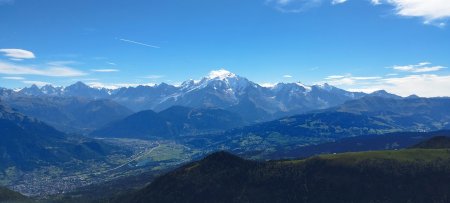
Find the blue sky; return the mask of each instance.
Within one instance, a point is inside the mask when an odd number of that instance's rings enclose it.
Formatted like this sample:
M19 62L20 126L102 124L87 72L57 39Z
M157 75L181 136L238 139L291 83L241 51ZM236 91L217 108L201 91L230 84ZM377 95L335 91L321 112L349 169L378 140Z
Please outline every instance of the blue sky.
M414 93L423 96L450 96L450 27L447 23L450 16L450 3L446 0L273 0L137 0L130 1L116 0L38 0L0 0L0 86L14 88L22 87L34 83L39 84L68 85L77 81L83 81L94 86L112 87L163 82L177 84L187 79L198 79L214 70L223 68L261 84L301 81L307 85L326 82L345 89L370 92L381 88L404 96Z

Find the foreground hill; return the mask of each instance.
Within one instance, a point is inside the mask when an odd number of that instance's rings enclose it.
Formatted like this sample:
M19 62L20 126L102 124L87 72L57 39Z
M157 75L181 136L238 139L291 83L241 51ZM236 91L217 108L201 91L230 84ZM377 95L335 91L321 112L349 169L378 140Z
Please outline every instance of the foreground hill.
M95 131L90 135L101 137L120 137L148 139L151 138L165 139L178 138L184 135L193 135L218 132L241 126L245 124L239 115L225 110L212 108L200 109L195 109L187 107L178 106L174 106L157 113L150 110L139 112L129 116L124 119L113 122L100 129Z
M0 202L3 203L22 203L31 202L31 200L19 193L8 189L9 188L1 187L0 185Z
M31 116L45 122L61 131L72 133L87 133L103 126L110 122L121 119L133 113L132 111L125 107L113 101L104 99L95 100L78 97L65 97L43 96L20 96L18 97L9 97L4 102L21 113Z
M169 173L157 179L147 187L137 192L117 198L115 202L261 202L446 202L450 201L450 151L446 149L411 149L407 150L367 152L321 156L303 160L293 160L262 162L248 161L224 152L214 153L200 161L188 164Z

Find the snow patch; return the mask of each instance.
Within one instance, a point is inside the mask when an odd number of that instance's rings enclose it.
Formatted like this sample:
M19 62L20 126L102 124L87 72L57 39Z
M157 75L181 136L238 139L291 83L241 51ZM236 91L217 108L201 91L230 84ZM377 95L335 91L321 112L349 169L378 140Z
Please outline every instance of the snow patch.
M211 79L219 78L220 79L224 79L232 77L236 77L236 75L235 74L230 72L230 71L223 69L219 69L221 70L214 70L209 73L208 78Z

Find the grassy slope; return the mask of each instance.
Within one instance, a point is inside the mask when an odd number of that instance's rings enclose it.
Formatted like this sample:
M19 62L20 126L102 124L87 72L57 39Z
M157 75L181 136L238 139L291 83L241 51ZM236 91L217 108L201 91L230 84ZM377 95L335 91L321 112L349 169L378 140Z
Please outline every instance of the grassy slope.
M216 153L198 162L194 162L156 179L151 185L136 193L123 197L119 202L146 202L151 201L162 202L304 202L450 202L450 149L410 149L396 151L379 151L325 155L302 160L292 160L261 162L255 162L241 159L226 153Z

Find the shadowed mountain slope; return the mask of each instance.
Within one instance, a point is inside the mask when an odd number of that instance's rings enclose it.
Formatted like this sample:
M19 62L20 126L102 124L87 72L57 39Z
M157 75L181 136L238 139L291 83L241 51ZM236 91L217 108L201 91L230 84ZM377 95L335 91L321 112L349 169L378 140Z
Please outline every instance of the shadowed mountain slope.
M302 160L295 160L260 162L248 161L224 152L214 153L200 161L191 163L177 169L157 179L147 187L137 192L122 196L115 201L120 202L272 202L447 202L450 194L450 152L446 150L415 149L411 150L353 153L323 156Z

